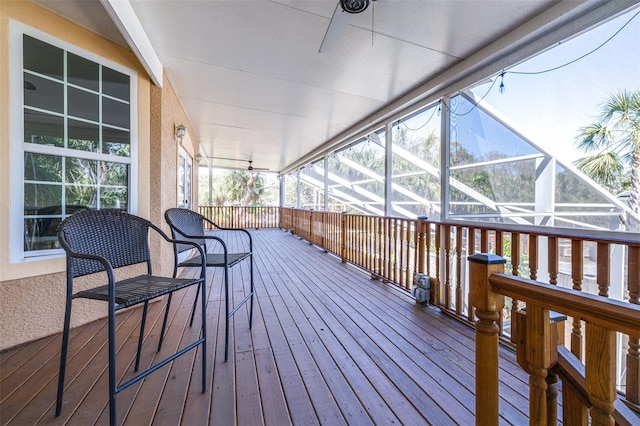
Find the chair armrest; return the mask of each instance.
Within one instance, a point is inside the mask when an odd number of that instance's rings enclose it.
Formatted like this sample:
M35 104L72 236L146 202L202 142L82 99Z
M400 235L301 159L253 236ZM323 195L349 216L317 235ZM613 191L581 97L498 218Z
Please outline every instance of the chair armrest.
M247 235L249 242L249 251L252 252L252 238L250 233L246 229L242 228L233 228L221 227L219 226L214 222L205 217L202 218L208 223L214 226L218 229L220 230L231 231L238 231L243 232Z
M174 239L170 238L167 234L154 224L150 224L150 227L158 233L168 242L174 244L180 244L193 246L199 252L201 259L202 265L206 264L206 259L204 251L200 245L192 241ZM203 265L201 272L201 278L205 278L206 269ZM203 238L201 237L193 237L186 235L179 231L178 232L182 235L187 238ZM226 245L225 247L225 254L226 252Z

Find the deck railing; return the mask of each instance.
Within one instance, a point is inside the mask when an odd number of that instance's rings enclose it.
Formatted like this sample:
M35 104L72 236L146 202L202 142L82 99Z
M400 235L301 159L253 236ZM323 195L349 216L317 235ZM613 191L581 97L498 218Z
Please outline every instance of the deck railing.
M198 212L221 227L238 228L250 228L254 229L267 228L276 228L280 226L280 207L268 206L200 206Z
M530 374L529 416L531 424L546 425L557 423L557 382L562 378L563 408L563 424L587 425L637 424L639 417L617 398L616 368L619 364L616 347L620 334L627 337L640 335L640 306L522 278L502 273L504 266L499 256L482 254L469 257L472 273L472 302L476 309L476 401L478 424L497 424L499 416L498 397L498 321L506 296L526 302L526 311L519 311L515 334L518 364ZM558 313L585 321L585 358L582 362L562 345L563 333Z
M200 212L225 226L259 227L278 227L273 218L279 217L279 226L336 255L343 261L359 266L376 278L410 292L416 273L426 274L431 277L430 303L471 324L478 318L470 299L470 272L467 258L477 253L490 253L504 257L506 270L512 277L521 277L584 293L638 305L640 301L640 235L576 230L570 231L542 227L455 222L443 223L428 220L360 215L288 208L255 208L203 207ZM615 373L617 390L625 394L627 401L640 405L640 332L617 337L618 360ZM518 293L509 294L496 321L499 337L516 343L517 319L524 305ZM582 361L590 349L585 325L580 315L568 319L563 341L576 359Z
M507 273L589 294L639 305L640 291L640 237L636 234L624 234L612 232L570 231L548 228L455 222L442 223L421 219L407 219L281 208L281 227L338 256L345 262L354 264L366 270L374 277L409 291L416 273L425 273L431 277L430 302L470 323L475 321L476 314L469 298L469 266L465 259L476 253L491 253L505 257ZM618 390L625 393L628 400L636 404L640 403L640 343L636 334L618 341L619 351L627 354L617 366ZM499 336L516 342L512 332L517 311L525 305L515 296L507 299L498 319ZM585 333L582 321L577 317L570 319L567 325L566 345L580 361L584 358Z

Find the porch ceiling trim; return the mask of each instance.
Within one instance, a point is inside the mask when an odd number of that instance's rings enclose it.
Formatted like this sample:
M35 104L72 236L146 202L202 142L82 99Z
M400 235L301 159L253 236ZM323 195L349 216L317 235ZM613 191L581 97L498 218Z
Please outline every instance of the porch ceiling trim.
M112 20L119 30L155 85L161 88L163 79L163 66L130 3L128 0L99 0Z

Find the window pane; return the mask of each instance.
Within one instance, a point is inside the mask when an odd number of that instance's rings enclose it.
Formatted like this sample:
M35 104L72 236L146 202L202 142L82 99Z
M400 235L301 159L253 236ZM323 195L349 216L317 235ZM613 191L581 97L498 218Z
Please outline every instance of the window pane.
M121 102L106 98L103 98L103 123L128 129L130 126L130 110L129 105Z
M101 162L101 166L102 176L101 181L103 185L123 186L126 187L128 183L128 167L126 164L109 162Z
M68 82L72 84L78 85L94 91L99 91L99 65L96 63L71 53L67 53L67 64Z
M99 129L98 125L93 124L70 119L68 120L68 148L80 150L84 151L97 152L99 145Z
M99 96L95 94L74 88L70 87L68 89L68 115L98 122L99 118Z
M130 88L129 85L129 76L116 71L107 67L102 67L103 79L103 86L102 93L122 100L129 101Z
M87 184L96 185L98 181L97 179L98 173L98 161L76 158L66 158L65 181L68 183L82 185Z
M34 183L25 183L24 188L25 212L29 212L31 214L39 214L38 212L43 208L48 208L61 205L60 203L62 192L62 186L58 184Z
M64 88L62 83L57 82L24 73L25 87L23 91L24 95L24 105L42 109L59 113L64 113ZM32 85L27 88L28 82Z
M23 65L25 69L29 70L61 80L63 80L63 50L41 41L33 38L27 35L23 35Z
M111 208L127 210L128 206L128 192L126 188L121 188L117 189L106 189L101 192L100 200L102 209Z
M62 117L52 115L33 111L25 109L24 114L24 142L45 145L60 147L64 147L64 121Z
M130 134L129 132L103 127L102 148L102 153L126 157L130 157L131 154L130 149Z
M62 158L57 156L32 153L25 153L24 158L24 177L26 181L58 182L62 182Z
M72 206L85 207L93 209L97 208L97 186L71 185L67 185L65 189L66 203L67 206Z

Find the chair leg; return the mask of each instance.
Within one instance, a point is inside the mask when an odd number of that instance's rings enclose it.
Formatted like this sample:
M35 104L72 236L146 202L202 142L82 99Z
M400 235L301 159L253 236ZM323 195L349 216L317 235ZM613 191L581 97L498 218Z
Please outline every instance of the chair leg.
M66 367L66 362L68 351L68 344L70 329L71 301L72 303L71 297L68 296L66 301L62 340L62 344L60 360L60 367L59 371L57 395L55 416L57 417L61 414L63 399L64 386Z
M228 358L229 334L229 297L228 274L228 268L225 264L224 271L225 298L225 356L224 361L226 362Z
M168 316L173 293L169 293L167 297L167 303L165 309L165 310L161 332L158 345L157 351L160 352L163 343L165 332L166 327L168 320Z
M116 372L116 340L115 327L116 323L115 316L115 303L110 302L109 316L108 321L108 329L109 340L108 344L109 352L109 402L110 424L111 426L115 426L117 421L116 408L116 395L117 391Z
M253 267L253 254L251 254L250 257L250 290L251 294L250 303L249 329L253 328L252 327L253 310L254 298L254 288Z
M203 338L202 349L202 392L205 393L206 391L206 378L207 370L206 366L207 362L206 361L207 357L206 351L207 347L206 326L206 298L204 297L206 288L206 279L201 283L201 287L203 295L201 302L202 316L202 334Z
M146 322L146 318L148 306L148 301L145 301L144 304L143 313L141 321L140 331L139 335L137 351L136 356L136 361L134 370L136 373L139 369L139 366L141 351L144 335L144 331ZM162 334L161 337L162 339Z

